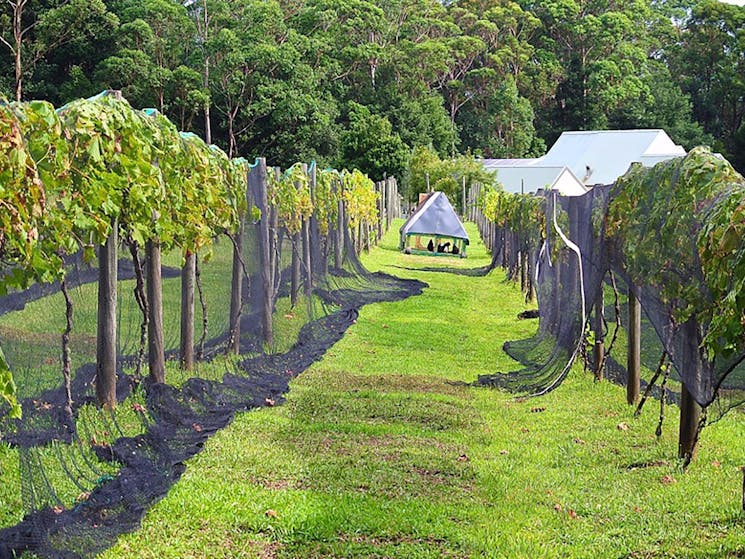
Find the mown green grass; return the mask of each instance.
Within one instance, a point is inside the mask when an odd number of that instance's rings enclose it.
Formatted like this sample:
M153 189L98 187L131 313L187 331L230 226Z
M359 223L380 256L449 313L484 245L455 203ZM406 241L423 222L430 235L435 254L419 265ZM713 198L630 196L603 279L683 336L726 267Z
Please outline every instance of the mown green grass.
M144 426L136 411L144 406L144 395L139 391L117 407L115 419L108 413L86 404L79 413L76 422L81 444L56 444L32 450L22 460L17 449L0 441L0 527L10 526L20 521L32 504L23 498L20 463L34 467L33 479L24 479L25 487L40 491L35 497L36 506L74 506L85 494L75 481L90 490L106 476L115 475L119 468L116 464L101 463L87 445L111 443L120 436L133 436L143 432ZM60 293L30 303L23 310L0 316L0 339L5 350L18 367L14 371L21 397L35 397L44 389L61 385L60 340L65 321L64 300ZM210 260L202 266L202 277L210 320L210 331L213 335L227 328L230 288L230 268L232 264L232 246L225 238L213 247ZM74 327L71 343L73 368L95 361L95 344L97 287L94 282L71 290L74 307ZM301 328L310 318L312 304L302 295L293 309L287 296L277 301L274 316L275 346L266 350L284 353L296 342ZM226 373L241 373L238 364L247 357L219 354L211 360L197 363L194 371L181 371L177 358L166 361L166 378L168 383L178 387L193 376L220 381ZM134 281L122 281L119 286L119 305L120 351L134 353L138 342L141 314L131 295ZM164 321L167 348L172 348L178 345L180 279L164 279ZM180 253L172 252L164 257L164 264L175 267L181 266ZM197 303L195 321L198 334L201 330L202 310ZM64 468L80 479L72 480ZM146 361L143 374L148 374ZM133 367L125 372L134 373Z
M292 382L286 405L243 414L206 444L204 452L191 460L181 481L147 514L140 532L124 536L104 557L436 558L441 557L742 557L745 553L745 518L740 510L741 475L736 468L745 463L745 427L741 414L731 414L704 431L697 458L685 473L675 459L677 426L674 408L669 408L663 437L655 439L656 414L648 412L634 420L622 387L595 382L576 368L561 387L543 398L521 401L501 392L467 386L478 374L509 370L517 366L500 350L504 341L532 335L536 324L514 318L524 307L520 294L498 271L481 278L404 269L446 265L474 267L488 262L482 244L471 247L468 260L404 256L396 251L395 227L365 261L369 268L424 280L430 285L423 295L400 302L365 306L356 323L322 360Z

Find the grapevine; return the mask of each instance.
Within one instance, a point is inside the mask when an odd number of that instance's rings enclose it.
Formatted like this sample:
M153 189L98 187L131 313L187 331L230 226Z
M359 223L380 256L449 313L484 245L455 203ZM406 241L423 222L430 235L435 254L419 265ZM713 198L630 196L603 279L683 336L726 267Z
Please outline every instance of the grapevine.
M269 203L277 208L280 222L290 234L298 233L302 226L302 221L310 216L314 212L310 192L310 184L307 175L300 164L296 163L291 167L279 178L275 177L273 173L268 173L268 187Z
M375 190L373 181L364 174L356 169L351 172L342 172L343 190L343 198L346 204L346 208L349 218L350 227L355 228L361 223L375 223L378 218L378 212L377 205L378 195Z
M340 181L338 172L334 170L317 171L316 179L315 202L314 207L318 221L320 231L322 235L327 235L330 228L332 228L337 224L338 217L339 183Z

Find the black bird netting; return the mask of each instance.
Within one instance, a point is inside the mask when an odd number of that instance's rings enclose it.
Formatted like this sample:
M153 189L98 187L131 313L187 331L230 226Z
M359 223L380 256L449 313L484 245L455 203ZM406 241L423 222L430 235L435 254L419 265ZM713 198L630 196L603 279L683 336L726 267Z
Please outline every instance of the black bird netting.
M0 419L0 558L19 556L26 551L42 557L89 557L112 545L119 534L136 529L148 508L167 493L184 471L186 460L200 451L206 439L231 422L236 412L280 402L289 382L323 354L354 321L362 304L401 299L421 292L423 284L364 270L354 249L377 234L347 210L343 196L334 197L335 219L319 215L320 202L292 228L283 222L264 179L252 182L254 173L263 171L259 164L249 177L249 203L261 211L245 224L240 235L222 236L209 251L195 253L194 353L196 358L191 372L180 367L185 258L179 250L162 255L163 342L166 358L166 383L156 383L147 376L148 360L142 346L147 327L137 294L139 257L130 259L124 242L119 254L116 317L116 409L106 410L97 405L96 386L99 267L78 255L67 260L64 288L75 312L69 339L72 375L68 393L61 372L60 333L65 330L67 305L60 283L38 284L0 298L0 340L16 381L24 416L20 419ZM235 274L241 286L239 319L234 321ZM313 196L322 187L313 168L306 174ZM378 231L384 231L391 216L378 215Z
M516 372L481 377L478 382L530 395L544 394L559 385L576 359L582 357L591 368L604 370L609 378L626 383L629 336L629 299L641 301L641 350L642 388L664 373L663 391L676 400L683 389L714 418L745 401L745 293L742 289L745 276L745 180L723 159L699 147L686 157L668 161L650 169L635 165L612 186L596 186L582 196L566 197L550 192L533 196L514 196L498 192L486 197L484 213L476 218L494 256L494 263L503 265L512 279L519 279L528 295L534 289L539 302L539 325L535 337L505 343L504 350L526 367ZM588 345L602 349L588 356Z

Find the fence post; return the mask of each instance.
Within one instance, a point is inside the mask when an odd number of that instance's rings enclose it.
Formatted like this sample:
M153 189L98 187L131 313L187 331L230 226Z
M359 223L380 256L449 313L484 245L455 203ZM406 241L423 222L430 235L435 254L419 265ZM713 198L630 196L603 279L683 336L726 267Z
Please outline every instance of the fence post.
M634 285L629 284L628 289L628 308L629 322L628 326L627 363L627 403L630 405L635 405L640 395L640 370L641 330L641 305Z
M309 219L303 219L301 228L302 240L302 244L303 256L302 254L303 266L302 271L304 290L305 295L310 296L312 289L312 269L310 239L310 223ZM309 182L309 187L312 199L314 194L315 180L315 167L314 165L313 178ZM308 177L308 168L307 164L302 164L303 173Z
M279 234L279 212L277 207L272 204L267 210L269 214L269 218L267 238L267 246L270 252L269 256L270 292L270 300L274 300L278 286L277 275L281 273L279 260L280 256L279 252L281 248ZM275 175L277 182L281 180L281 171L279 167L276 167L271 170ZM266 176L267 170L264 162L264 190L267 190Z
M258 232L258 249L261 273L262 295L262 303L261 314L263 337L264 344L271 348L273 344L273 319L272 315L274 291L273 277L275 264L271 249L270 230L270 223L273 218L273 213L268 204L267 189L267 174L266 159L258 158L255 166L251 168L249 176L249 188L253 195L254 203L261 213Z
M230 323L228 353L238 354L240 351L240 322L243 303L243 269L243 254L246 220L245 215L241 217L237 234L234 240L232 270L231 288L230 309ZM251 211L248 206L246 212Z
M192 251L187 251L181 273L181 289L180 360L181 368L188 371L193 370L194 358L194 313L195 291L195 272L196 256Z
M691 395L685 383L681 383L681 390L680 417L679 436L678 457L685 460L687 464L693 457L696 450L698 431L701 414L701 408Z
M105 244L99 247L98 313L97 330L97 346L96 395L99 403L103 408L114 409L117 403L116 386L116 374L117 354L116 350L117 330L117 317L116 313L118 272L117 267L118 227L118 220L114 218L110 234Z
M602 280L595 301L594 305L595 309L593 327L595 340L594 345L594 351L593 355L595 368L595 381L603 380L604 342L604 306L603 285Z
M390 228L391 223L393 216L393 186L391 178L385 177L384 182L384 191L386 198L386 216L385 214L386 223L385 228L387 232Z
M155 383L165 383L165 363L163 333L163 313L161 267L161 253L159 241L152 239L146 242L147 289L149 318L148 319L148 360L150 377Z
M339 189L339 198L337 204L337 221L335 234L334 251L334 265L336 269L340 269L343 264L343 253L345 240L344 231L344 204L341 195L341 185L339 181L336 187Z

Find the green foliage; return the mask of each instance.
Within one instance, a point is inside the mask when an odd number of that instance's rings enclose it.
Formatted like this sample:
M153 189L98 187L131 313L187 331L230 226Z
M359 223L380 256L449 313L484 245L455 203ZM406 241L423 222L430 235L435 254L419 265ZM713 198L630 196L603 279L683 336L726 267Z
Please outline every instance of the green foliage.
M445 193L456 207L460 207L463 181L468 191L474 183L478 183L487 188L496 184L496 173L486 171L480 161L468 154L448 159L441 159L432 149L421 146L414 149L411 157L409 175L409 183L410 197L415 197L419 193L427 192L427 185L434 191L441 191Z
M357 103L350 103L349 128L342 133L342 159L347 166L359 169L375 180L382 180L385 174L399 177L404 175L408 161L408 151L398 134L393 131L391 123L384 117L372 113L370 109Z
M345 210L349 219L349 225L353 229L360 223L374 224L378 218L378 212L377 205L378 195L375 190L375 186L372 180L359 170L355 169L351 172L342 172L343 192L342 196L345 202Z
M745 180L724 160L703 148L696 148L686 157L659 164L651 170L635 166L617 182L617 190L608 210L607 235L613 240L624 259L630 277L635 283L651 285L658 290L663 301L671 306L674 323L681 325L693 317L704 329L703 347L711 361L719 356L728 357L745 349L741 331L745 322L745 224Z
M92 99L75 101L56 111L46 102L0 104L0 143L8 155L0 165L0 221L0 257L11 265L0 281L0 291L6 292L9 287L26 287L30 281L44 282L64 278L63 256L82 249L89 254L95 246L106 241L114 223L118 224L124 238L141 246L148 240L157 239L166 250L178 245L185 251L196 251L210 244L219 233L235 231L246 208L247 163L242 160L230 160L219 148L207 146L195 136L182 137L166 118L154 111L146 113L133 110L126 101L106 92ZM6 382L3 370L2 388L11 395L12 379Z
M684 474L676 464L677 420L673 413L661 439L654 438L656 412L633 418L622 388L573 371L563 386L540 400L516 401L510 394L468 386L476 376L516 366L499 348L505 340L532 335L534 323L515 318L525 308L520 291L497 270L483 277L430 272L432 258L404 256L397 248L398 222L363 262L372 271L391 271L429 283L423 295L400 302L366 306L348 332L319 362L292 382L286 405L236 415L235 422L206 442L204 451L190 460L181 480L145 517L140 530L123 536L102 557L276 557L280 559L333 557L417 559L452 557L618 557L622 556L697 557L737 556L743 549L739 491L742 480L737 468L745 458L742 417L730 416L706 429L698 456ZM490 260L471 223L466 226L473 240L467 260L454 261L455 266L480 267Z
M315 214L319 224L320 231L322 235L327 235L330 228L334 227L338 221L338 205L342 184L340 174L334 170L317 170L316 175L316 187L313 201Z
M16 387L12 377L12 373L6 361L1 348L0 349L0 399L4 400L10 407L8 414L11 418L21 418L21 409L16 399Z
M514 194L491 188L486 190L481 203L484 216L501 228L506 228L517 234L523 245L522 249L529 250L537 248L545 237L546 227L546 218L545 211L546 199L542 196Z
M31 263L38 240L40 227L46 200L45 192L34 161L28 153L19 122L10 106L6 104L0 104L0 148L5 155L0 161L0 239L0 255L6 260L16 260L24 264ZM15 283L24 284L23 280Z
M291 235L299 232L302 226L302 222L312 214L313 208L310 191L309 179L306 172L300 164L296 163L288 169L285 173L278 177L273 173L268 173L268 196L270 204L277 208L280 224L285 227Z

